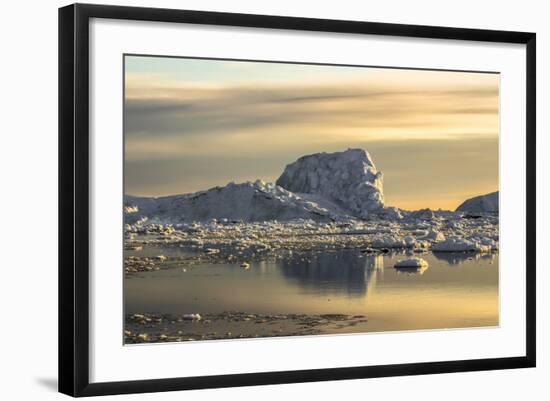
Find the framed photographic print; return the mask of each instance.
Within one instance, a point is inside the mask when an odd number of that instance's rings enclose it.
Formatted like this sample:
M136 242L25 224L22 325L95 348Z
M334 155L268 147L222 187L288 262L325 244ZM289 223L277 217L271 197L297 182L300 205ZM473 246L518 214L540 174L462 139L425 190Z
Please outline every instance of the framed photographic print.
M533 367L535 360L535 33L529 33L256 15L77 4L59 9L59 390L65 394L81 396Z

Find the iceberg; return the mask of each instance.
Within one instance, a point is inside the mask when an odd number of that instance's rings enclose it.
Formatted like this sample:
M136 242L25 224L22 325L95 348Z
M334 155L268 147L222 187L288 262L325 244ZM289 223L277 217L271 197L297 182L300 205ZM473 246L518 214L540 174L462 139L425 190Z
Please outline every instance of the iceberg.
M493 213L499 211L499 190L485 195L478 196L468 199L461 204L455 211L462 212L471 212L478 213L489 212Z
M383 174L377 170L368 152L362 149L349 149L345 151L330 153L318 153L304 156L286 166L283 173L276 181L277 185L295 193L302 193L319 195L343 208L356 217L365 218L373 211L381 210L384 206L383 185Z
M257 221L307 219L318 221L330 221L342 218L339 214L321 206L313 200L303 198L272 183L266 183L258 179L256 182L249 182L237 184L231 183L225 186L189 194L177 195L154 198L147 197L125 196L126 208L131 208L135 211L126 217L128 223L134 221L145 217L150 224L173 224L196 221L208 221L213 219L233 221L244 221L248 222Z

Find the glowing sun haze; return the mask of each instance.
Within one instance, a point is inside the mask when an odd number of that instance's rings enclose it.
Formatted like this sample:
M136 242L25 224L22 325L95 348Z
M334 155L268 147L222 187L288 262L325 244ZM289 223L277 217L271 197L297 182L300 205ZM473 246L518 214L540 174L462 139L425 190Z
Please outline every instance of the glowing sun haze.
M287 164L306 154L337 151L358 147L369 151L378 169L383 172L386 204L407 209L430 208L455 209L465 198L498 190L499 74L475 73L251 62L132 56L125 57L125 190L126 194L156 196L192 192L234 182L261 179L274 182Z

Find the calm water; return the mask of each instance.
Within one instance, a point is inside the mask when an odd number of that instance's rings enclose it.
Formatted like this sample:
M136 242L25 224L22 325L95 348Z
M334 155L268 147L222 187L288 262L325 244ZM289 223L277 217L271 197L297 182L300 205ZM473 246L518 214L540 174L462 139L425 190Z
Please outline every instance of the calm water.
M490 326L498 326L498 255L438 254L421 255L430 265L422 274L397 271L393 266L397 260L404 258L404 254L380 255L364 255L354 249L335 252L294 256L279 261L251 263L248 271L237 264L209 264L186 267L186 272L179 268L137 274L125 279L125 297L126 313L201 313L231 311L241 311L253 313L296 313L317 314L334 313L366 315L368 319L368 331L373 331ZM182 252L177 248L147 248L139 255L176 255Z

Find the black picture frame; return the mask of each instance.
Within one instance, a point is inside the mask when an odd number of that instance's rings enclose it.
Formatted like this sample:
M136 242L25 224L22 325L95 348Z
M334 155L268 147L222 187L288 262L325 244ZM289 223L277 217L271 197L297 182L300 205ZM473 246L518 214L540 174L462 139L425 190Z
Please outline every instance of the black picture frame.
M72 396L82 396L165 391L351 379L534 367L536 363L536 311L535 208L536 84L536 33L425 26L243 14L98 5L74 4L59 9L59 391ZM412 37L524 44L526 48L526 146L527 158L526 227L527 231L526 286L526 352L524 356L515 357L371 366L241 374L95 383L89 382L89 183L89 115L89 87L88 72L89 50L89 22L91 18L150 21L244 27Z

